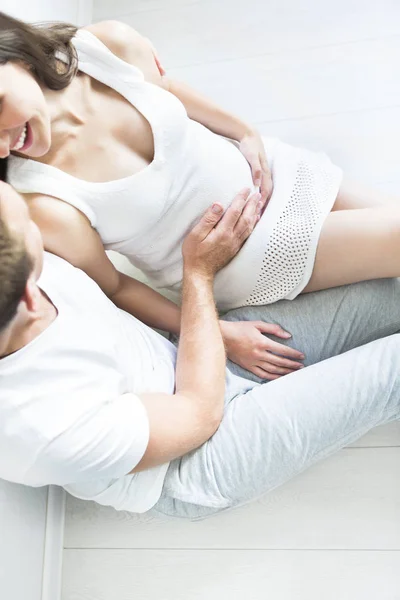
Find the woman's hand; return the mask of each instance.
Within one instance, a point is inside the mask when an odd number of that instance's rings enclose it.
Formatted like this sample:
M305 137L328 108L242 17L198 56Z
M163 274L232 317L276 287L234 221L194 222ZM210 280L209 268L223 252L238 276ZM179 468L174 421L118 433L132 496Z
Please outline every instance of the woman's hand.
M220 320L220 324L228 356L231 360L260 378L272 380L293 372L304 367L300 361L304 359L304 355L300 352L287 346L277 343L262 334L267 333L285 339L291 338L290 334L284 331L279 325L265 323L261 321L235 322Z
M252 176L254 185L260 188L261 198L265 206L272 195L273 185L272 178L267 159L262 138L256 130L251 130L250 132L246 133L240 141L240 150L248 162L251 168Z
M209 277L213 277L221 269L237 254L244 243L252 232L260 217L261 203L259 193L253 193L249 195L250 190L248 188L241 191L234 199L231 205L224 211L223 206L218 203L211 206L187 236L184 241L182 248L185 269L198 272Z

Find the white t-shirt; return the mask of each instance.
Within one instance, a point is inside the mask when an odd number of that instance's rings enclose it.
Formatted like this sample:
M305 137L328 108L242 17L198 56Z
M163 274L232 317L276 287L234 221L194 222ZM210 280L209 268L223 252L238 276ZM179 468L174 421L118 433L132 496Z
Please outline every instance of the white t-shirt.
M51 325L24 348L0 360L0 478L36 487L51 484L60 485L76 497L92 500L122 510L145 512L156 503L160 495L168 464L132 475L127 475L141 459L148 445L149 425L145 409L136 393L161 391L170 394L174 393L176 348L163 337L114 305L87 275L56 256L45 253L44 269L38 284L57 308L58 315Z

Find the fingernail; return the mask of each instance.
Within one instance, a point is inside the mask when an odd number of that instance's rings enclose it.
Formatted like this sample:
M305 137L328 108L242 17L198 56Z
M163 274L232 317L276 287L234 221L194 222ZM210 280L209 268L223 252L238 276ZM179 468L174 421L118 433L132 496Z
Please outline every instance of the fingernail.
M222 210L222 206L217 204L213 204L212 207L212 212L216 213L217 214L221 213L223 209Z
M286 338L289 338L293 336L291 334L287 332L283 332L283 336Z
M300 355L302 359L305 359L305 356L306 355L302 354Z

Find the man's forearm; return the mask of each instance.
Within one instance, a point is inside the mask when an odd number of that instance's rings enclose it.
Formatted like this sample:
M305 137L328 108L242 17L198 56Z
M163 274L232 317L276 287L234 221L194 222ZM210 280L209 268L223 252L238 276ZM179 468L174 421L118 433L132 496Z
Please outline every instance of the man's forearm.
M223 417L225 381L225 354L213 297L213 281L211 276L197 275L192 272L185 272L183 284L182 322L175 377L176 389L173 395L159 392L138 394L148 415L150 433L149 440L144 456L129 474L136 473L181 457L199 447L212 437L217 430Z
M184 272L181 320L181 332L176 371L176 392L188 396L192 396L202 410L205 417L213 418L222 416L225 386L225 375L226 355L213 295L213 279L191 272Z

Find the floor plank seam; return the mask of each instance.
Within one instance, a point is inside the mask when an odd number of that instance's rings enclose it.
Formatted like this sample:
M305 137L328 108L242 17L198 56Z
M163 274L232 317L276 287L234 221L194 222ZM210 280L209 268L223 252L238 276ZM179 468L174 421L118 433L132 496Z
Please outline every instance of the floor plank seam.
M201 66L209 66L224 63L247 60L258 58L276 56L281 56L287 54L293 54L298 55L300 52L313 50L317 50L334 47L340 48L349 45L354 45L376 41L382 40L383 41L394 38L400 38L400 34L391 34L393 35L368 38L363 38L342 42L338 42L327 44L322 44L314 46L302 46L278 50L275 52L265 52L249 55L240 55L230 58L226 58L213 61L207 60L206 61L190 63L185 65L177 65L169 68L174 69L180 69L191 68ZM168 68L168 64L166 61L166 68Z
M215 551L221 552L234 551L280 552L383 552L391 552L395 553L400 552L400 548L313 548L251 548L238 546L229 548L215 547L204 548L204 547L193 548L189 547L158 547L150 548L136 547L132 548L128 547L94 548L87 547L77 548L79 547L64 548L65 551L105 551L109 552L116 551L123 551L134 552L139 551L144 552L165 551L169 552L174 551L202 551L206 552Z
M363 112L384 110L396 108L400 108L400 103L391 105L372 107L359 108L355 109L350 109L328 113L324 113L294 117L287 117L283 118L264 121L259 121L251 123L258 127L267 124L274 123L278 123L299 121L310 120L319 118L324 117L328 117L345 114L350 114L361 113Z

